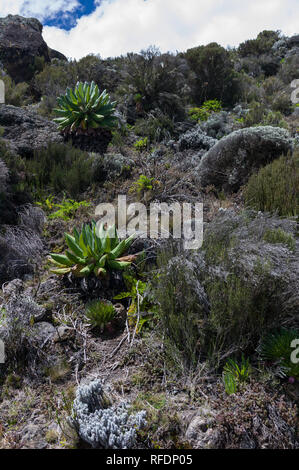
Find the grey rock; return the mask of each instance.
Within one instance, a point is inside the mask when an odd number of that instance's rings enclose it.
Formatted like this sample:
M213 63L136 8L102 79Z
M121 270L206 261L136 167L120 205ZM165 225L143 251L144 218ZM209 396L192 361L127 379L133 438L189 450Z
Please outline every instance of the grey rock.
M212 428L215 423L215 414L210 408L206 407L200 407L189 423L187 430L185 434L185 439L191 444L194 449L198 449L211 448L216 447L218 436L217 431Z
M55 123L50 121L27 109L17 107L9 105L0 105L0 126L4 128L3 140L8 144L12 151L26 157L32 157L34 151L48 146L48 144L53 142L57 143L61 143L63 139L59 132Z
M239 188L246 183L252 172L269 163L283 154L287 154L292 148L292 140L289 134L285 129L268 126L263 126L238 130L223 138L212 147L203 157L198 167L199 178L202 186L213 185L217 188L230 192L238 191Z
M43 26L36 18L25 18L18 15L9 15L5 18L0 18L0 60L5 68L16 83L31 80L34 75L36 68L36 58L49 62L50 60L48 48L42 36L42 32Z

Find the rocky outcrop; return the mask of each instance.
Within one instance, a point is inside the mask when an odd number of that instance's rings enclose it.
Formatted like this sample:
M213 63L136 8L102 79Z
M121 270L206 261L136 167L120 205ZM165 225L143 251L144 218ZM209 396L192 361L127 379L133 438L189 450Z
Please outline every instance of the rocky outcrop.
M5 18L0 18L0 61L9 74L17 84L19 82L30 81L39 65L38 64L39 59L49 63L50 59L47 43L42 39L42 32L43 26L36 18L26 18L16 15L9 15Z
M34 151L41 148L46 147L49 143L54 142L58 143L64 141L58 130L56 124L50 121L27 109L6 105L0 105L0 126L4 128L3 138L12 150L22 156L28 157L32 156Z
M50 59L56 59L60 60L67 61L67 58L61 53L60 52L50 48L48 48L48 51Z
M252 172L269 163L283 154L287 154L292 148L292 142L289 133L284 129L276 127L266 126L262 126L238 130L223 138L204 155L198 167L200 182L202 186L214 185L217 189L222 189L228 192L235 192L246 183Z

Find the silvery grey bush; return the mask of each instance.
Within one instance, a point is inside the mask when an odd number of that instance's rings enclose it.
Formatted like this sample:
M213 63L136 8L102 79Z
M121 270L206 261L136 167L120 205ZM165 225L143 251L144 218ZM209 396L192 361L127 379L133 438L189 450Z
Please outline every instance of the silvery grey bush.
M179 149L182 150L190 149L197 150L208 150L216 144L218 140L208 136L201 128L199 124L195 128L188 131L180 136L179 142Z
M128 449L134 446L136 439L136 429L142 428L146 422L145 420L146 412L142 411L134 415L128 415L129 406L126 402L116 406L109 406L105 397L101 380L96 380L87 385L82 385L78 387L73 405L73 410L71 419L80 437L94 448L117 449Z

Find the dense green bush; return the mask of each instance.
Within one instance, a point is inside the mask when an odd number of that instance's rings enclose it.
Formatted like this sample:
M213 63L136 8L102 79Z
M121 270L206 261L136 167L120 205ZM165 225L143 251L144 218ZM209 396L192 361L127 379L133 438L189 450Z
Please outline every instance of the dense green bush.
M122 74L122 85L118 88L118 93L123 96L128 101L132 99L139 115L146 113L155 109L160 109L162 113L176 119L184 117L183 99L183 95L182 91L185 85L188 68L185 60L177 56L169 54L161 54L158 49L151 47L137 54L128 54L124 60Z
M71 197L75 198L91 184L94 180L93 161L89 154L73 147L69 144L52 144L46 148L35 152L33 159L27 160L26 164L27 176L27 181L33 192L39 198L44 191L57 192L55 193L67 192Z
M206 121L213 112L220 112L222 109L221 102L220 102L216 99L212 100L209 100L204 102L202 106L200 107L191 108L188 113L191 120L198 121Z
M250 110L245 117L243 122L245 127L249 127L258 125L261 126L270 126L277 127L288 128L288 125L280 111L267 111L263 103L256 102L252 102L250 106Z
M192 86L192 95L195 103L200 104L208 100L218 99L225 105L231 105L237 101L240 93L240 86L239 79L234 70L234 66L228 51L216 43L212 43L205 46L201 46L190 49L182 56L186 58L191 69L195 74Z
M152 143L159 142L163 141L165 138L169 140L172 136L174 132L174 123L172 119L163 113L159 110L155 110L148 114L146 118L137 120L134 126L134 132L138 135L148 137Z
M299 152L297 149L292 156L283 156L261 169L258 173L251 176L244 190L244 194L246 205L260 211L275 212L282 216L294 216L298 215L299 205Z
M263 32L259 33L256 39L248 40L240 44L238 48L238 52L241 57L252 55L258 56L265 53L270 52L272 47L275 42L279 40L280 36L279 31L270 31L264 30Z
M5 75L2 79L3 79L5 86L5 103L10 105L19 106L17 107L23 106L28 104L33 100L30 96L29 89L29 85L24 82L15 84L9 75Z

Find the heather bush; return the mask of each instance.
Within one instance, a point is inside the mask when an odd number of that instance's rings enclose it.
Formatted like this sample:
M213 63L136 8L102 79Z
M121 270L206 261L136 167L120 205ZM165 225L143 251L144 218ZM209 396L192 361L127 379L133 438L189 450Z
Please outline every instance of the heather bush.
M6 75L2 78L5 84L5 103L9 105L19 106L17 107L23 106L29 104L32 100L29 93L29 85L24 82L15 84L9 75Z
M259 33L256 39L247 40L239 45L238 52L242 58L251 55L258 56L262 54L271 52L272 46L280 39L280 35L279 31L270 31L264 30L263 32Z
M93 159L87 153L73 147L69 144L56 144L52 143L46 148L35 152L33 159L27 161L26 166L28 182L35 194L39 196L46 191L61 193L66 191L71 197L75 198L93 182Z
M298 190L299 184L299 152L297 149L293 155L283 156L264 167L260 169L258 173L252 175L244 189L244 194L246 205L260 211L267 212L276 212L282 216L294 216L298 215L299 205L299 194Z
M139 54L128 54L124 60L123 67L123 74L122 83L117 92L128 102L132 100L136 109L137 115L142 116L146 113L155 109L160 109L161 112L172 118L178 119L184 116L183 100L182 92L188 72L188 68L185 60L177 56L169 54L162 54L154 47L150 47Z
M146 118L137 120L134 126L134 132L138 135L148 137L152 143L160 142L164 140L170 140L174 133L174 123L172 119L163 113L158 109L148 114Z
M199 105L208 100L212 100L217 99L223 102L224 105L231 105L237 101L240 93L239 82L238 76L234 70L233 63L231 60L229 52L216 43L212 43L205 46L201 46L190 49L182 55L187 61L194 74L193 80L191 83L192 87L192 95L194 102Z

